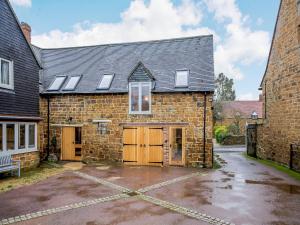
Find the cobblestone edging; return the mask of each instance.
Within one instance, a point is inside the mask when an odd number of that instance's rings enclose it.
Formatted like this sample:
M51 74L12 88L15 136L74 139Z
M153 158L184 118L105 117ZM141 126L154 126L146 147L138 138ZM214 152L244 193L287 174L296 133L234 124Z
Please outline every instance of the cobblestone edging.
M99 183L101 184L109 187L115 189L124 193L128 193L133 191L129 189L115 184L107 181L103 179L88 175L88 174L77 171L74 171L73 173L83 178L94 181L94 182Z
M40 211L26 214L1 220L0 225L4 225L16 223L18 222L30 220L36 218L50 215L70 210L74 209L81 208L97 204L107 202L121 199L130 197L126 194L116 194L118 195L114 195L106 197L89 200L71 204L64 206Z
M163 182L156 184L137 190L138 192L143 193L147 192L151 190L157 189L168 185L189 179L193 177L200 176L205 176L208 174L197 172L191 174L179 177Z
M136 197L148 202L152 203L154 204L168 209L195 219L200 220L206 222L210 224L217 225L235 225L232 223L230 223L218 218L214 217L198 212L194 210L183 207L172 203L155 198L145 195L141 194L139 195L136 196Z

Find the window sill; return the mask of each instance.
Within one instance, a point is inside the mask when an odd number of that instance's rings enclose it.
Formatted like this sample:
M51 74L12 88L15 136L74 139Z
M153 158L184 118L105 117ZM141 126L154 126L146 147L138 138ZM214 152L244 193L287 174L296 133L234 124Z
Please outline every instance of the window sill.
M0 87L0 92L3 92L11 94L15 94L15 93L14 89L11 89L5 88L1 86Z
M10 153L8 154L14 155L28 153L35 152L39 151L35 148L33 149L26 149L12 150L2 151L1 150L0 155Z
M152 113L150 112L130 112L129 115L152 115Z

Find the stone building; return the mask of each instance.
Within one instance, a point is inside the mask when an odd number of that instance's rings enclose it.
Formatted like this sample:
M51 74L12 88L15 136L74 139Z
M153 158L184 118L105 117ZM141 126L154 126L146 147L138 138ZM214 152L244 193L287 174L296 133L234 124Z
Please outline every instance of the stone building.
M40 114L44 121L40 123L40 149L44 154L55 153L63 160L81 160L86 162L103 160L122 161L126 164L133 165L165 165L200 166L212 167L212 101L214 85L213 36L202 36L154 41L54 49L42 49L34 46L34 50L42 65L40 103Z
M222 119L215 122L215 126L221 125L228 126L235 124L239 126L240 133L241 135L245 135L245 128L247 123L260 123L262 119L262 101L260 100L255 100L251 101L250 100L246 101L225 101L221 102L222 106Z
M257 137L258 135L257 146L257 155L262 158L272 160L289 166L290 160L290 146L291 144L300 142L300 0L282 0L280 5L268 61L265 73L260 86L263 94L263 123L258 126Z

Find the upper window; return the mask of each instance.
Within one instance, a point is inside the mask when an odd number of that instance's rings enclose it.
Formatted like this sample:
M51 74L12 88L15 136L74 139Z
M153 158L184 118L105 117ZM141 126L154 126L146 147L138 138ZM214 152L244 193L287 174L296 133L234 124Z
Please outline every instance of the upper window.
M2 59L0 57L0 87L9 89L13 89L13 62L8 60Z
M74 90L76 87L81 77L82 76L77 75L79 76L71 76L64 88L64 90Z
M151 82L134 82L129 84L129 112L132 114L147 114L151 113Z
M103 75L102 79L98 87L98 89L109 89L113 79L114 75L115 74L106 74L104 75Z
M48 90L53 91L59 90L60 89L62 85L65 80L66 76L57 76L51 84L48 89Z
M175 85L177 87L188 87L188 81L189 71L187 70L178 70L177 72L176 70Z

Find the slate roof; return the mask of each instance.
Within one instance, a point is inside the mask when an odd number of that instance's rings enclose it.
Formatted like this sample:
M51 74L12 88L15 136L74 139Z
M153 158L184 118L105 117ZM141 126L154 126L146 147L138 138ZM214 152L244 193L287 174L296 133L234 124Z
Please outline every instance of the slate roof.
M116 44L110 44L93 46L50 49L42 49L34 46L35 55L38 56L43 68L43 89L42 93L122 93L128 92L128 78L134 69L141 62L155 80L153 92L187 92L214 91L214 70L213 47L213 35L206 36L201 36L182 38L155 41L139 42ZM74 91L62 91L63 87L58 91L47 91L48 87L54 79L56 75L82 75L82 78ZM185 88L179 88L175 87L175 71L184 69L190 70L189 79L189 87ZM115 74L110 89L106 90L97 90L97 86L99 82L104 74Z
M243 118L251 118L251 114L255 111L258 115L258 118L262 118L262 113L263 103L260 101L225 101L223 102L222 103L223 109L223 113L225 118L232 118L235 116L236 112L239 112Z

